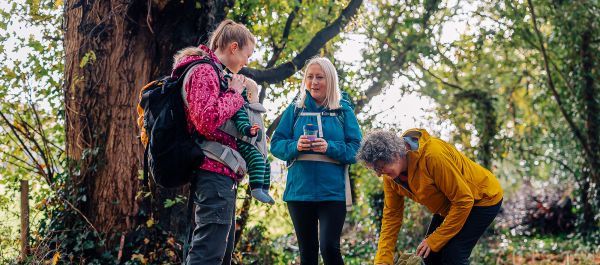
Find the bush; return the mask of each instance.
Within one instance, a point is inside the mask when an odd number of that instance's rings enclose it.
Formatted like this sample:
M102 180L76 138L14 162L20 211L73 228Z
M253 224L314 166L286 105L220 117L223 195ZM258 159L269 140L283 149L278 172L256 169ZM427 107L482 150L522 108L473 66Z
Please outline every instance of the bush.
M547 185L541 189L535 188L531 185L525 185L507 199L506 199L503 206L503 210L498 219L500 228L510 230L512 236L521 235L557 235L572 232L576 221L575 208L569 193L557 186L553 186Z

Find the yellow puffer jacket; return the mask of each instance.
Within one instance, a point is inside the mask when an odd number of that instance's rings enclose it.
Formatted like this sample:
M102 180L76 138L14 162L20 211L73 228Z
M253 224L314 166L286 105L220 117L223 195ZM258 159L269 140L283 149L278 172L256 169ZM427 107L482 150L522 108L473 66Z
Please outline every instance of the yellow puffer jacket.
M405 132L403 136L418 138L419 148L408 152L408 184L411 191L389 179L384 178L384 207L381 231L375 263L393 264L393 257L400 228L402 224L404 205L404 197L408 197L414 201L427 207L432 213L436 213L445 217L443 222L426 240L432 251L437 252L453 237L461 230L473 206L493 206L503 199L503 191L497 178L489 171L471 160L451 145L437 138L431 136L423 129L412 129Z

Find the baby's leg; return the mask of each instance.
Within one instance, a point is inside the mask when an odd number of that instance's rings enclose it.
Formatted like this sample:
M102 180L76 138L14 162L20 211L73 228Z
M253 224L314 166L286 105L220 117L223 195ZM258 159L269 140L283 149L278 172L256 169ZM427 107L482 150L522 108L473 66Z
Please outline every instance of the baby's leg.
M270 188L270 172L271 174L270 167L270 161L267 159L266 158L265 165L265 170L262 186L262 188L267 194Z
M263 157L254 147L248 144L240 145L240 150L245 154L244 158L247 164L249 179L249 184L251 189L259 189L263 187L263 181L265 169L265 165Z
M248 166L249 182L251 190L251 196L264 203L274 204L274 200L262 189L265 172L266 168L266 164L264 159L261 153L255 148L251 145L251 150L247 153L245 158L247 162Z

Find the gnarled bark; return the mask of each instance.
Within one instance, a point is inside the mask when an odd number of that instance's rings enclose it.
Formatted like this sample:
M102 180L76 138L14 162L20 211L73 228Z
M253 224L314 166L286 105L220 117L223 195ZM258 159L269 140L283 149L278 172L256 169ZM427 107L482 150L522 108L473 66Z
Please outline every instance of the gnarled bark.
M66 56L64 89L66 113L67 156L75 162L70 168L70 173L77 186L85 189L88 199L77 206L91 221L100 232L107 233L109 238L120 233L126 233L136 226L140 207L135 195L140 190L139 171L142 162L143 150L139 140L135 109L140 88L152 79L170 72L172 56L178 49L205 41L210 30L225 17L225 7L232 4L228 1L209 1L197 7L195 1L94 1L82 1L70 0L65 2L65 51ZM162 219L164 229L179 231L183 229L177 215L170 214L171 211L182 210L183 206L164 209L161 204L164 199L182 191L162 191L157 192L156 209L151 215ZM148 11L148 3L154 3Z

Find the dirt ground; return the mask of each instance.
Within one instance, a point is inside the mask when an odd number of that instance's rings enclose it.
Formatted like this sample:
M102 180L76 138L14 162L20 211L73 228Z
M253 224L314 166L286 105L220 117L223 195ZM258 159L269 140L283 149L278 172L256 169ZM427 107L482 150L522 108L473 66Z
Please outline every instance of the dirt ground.
M510 264L553 265L591 265L600 264L600 253L592 254L594 253L569 253L559 254L536 253L524 256L516 255L511 255L507 256L505 260L498 259L495 264Z

